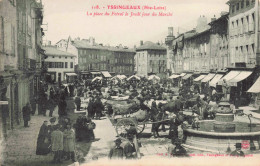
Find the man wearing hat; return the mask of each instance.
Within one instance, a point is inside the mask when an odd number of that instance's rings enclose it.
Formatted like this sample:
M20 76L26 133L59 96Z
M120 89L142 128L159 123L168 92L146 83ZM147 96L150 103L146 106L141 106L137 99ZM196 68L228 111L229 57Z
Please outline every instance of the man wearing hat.
M137 153L136 148L133 141L134 141L134 137L133 135L129 135L128 138L129 142L124 146L124 153L126 157L126 159L137 159Z
M122 142L120 138L119 138L114 141L115 143L115 147L112 148L109 153L109 159L123 159L124 153L124 151L122 147L120 146Z
M236 143L235 145L236 149L232 152L231 152L230 156L244 157L245 157L245 155L243 151L241 149L241 143Z

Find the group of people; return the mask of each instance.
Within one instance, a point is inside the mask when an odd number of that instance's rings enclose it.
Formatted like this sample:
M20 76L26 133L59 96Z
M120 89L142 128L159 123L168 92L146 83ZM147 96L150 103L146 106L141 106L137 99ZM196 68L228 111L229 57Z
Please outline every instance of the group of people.
M41 126L37 140L37 144L36 153L38 155L46 155L53 151L54 154L53 163L61 163L63 159L64 160L70 160L70 159L74 162L76 161L75 152L76 148L75 139L75 133L70 122L70 118L60 118L57 124L55 124L56 120L54 117L50 119L50 125L48 125L48 121L44 121L43 125Z

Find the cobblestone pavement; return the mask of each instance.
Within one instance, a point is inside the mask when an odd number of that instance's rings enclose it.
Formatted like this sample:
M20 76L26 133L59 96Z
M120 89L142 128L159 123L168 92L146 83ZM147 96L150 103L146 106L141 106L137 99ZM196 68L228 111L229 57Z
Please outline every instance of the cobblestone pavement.
M31 116L30 127L24 128L22 123L12 131L9 131L8 136L6 141L1 144L2 151L2 155L0 159L2 166L44 166L51 165L53 166L68 165L73 163L70 161L65 161L61 164L52 164L51 162L53 159L53 154L51 153L45 156L40 155L36 155L36 151L37 139L40 128L44 120L49 120L51 118L47 116L37 115L37 111L35 116ZM82 142L77 142L76 146L78 153L81 153L81 156L86 156L92 143ZM72 100L67 100L68 110L68 115L71 119L74 124L78 116L73 113L73 109L74 104L73 104ZM53 116L57 118L58 115L57 106L54 112ZM47 110L47 115L49 113Z
M8 165L12 166L17 165L48 165L48 163L53 159L52 154L49 154L45 156L40 155L36 155L36 147L39 130L44 120L48 120L51 119L47 116L37 115L31 116L30 127L27 128L23 127L22 122L21 125L16 128L8 133L8 136L6 141L2 143L3 150L2 159L2 165L6 166ZM57 111L56 109L54 116L58 117L57 116Z

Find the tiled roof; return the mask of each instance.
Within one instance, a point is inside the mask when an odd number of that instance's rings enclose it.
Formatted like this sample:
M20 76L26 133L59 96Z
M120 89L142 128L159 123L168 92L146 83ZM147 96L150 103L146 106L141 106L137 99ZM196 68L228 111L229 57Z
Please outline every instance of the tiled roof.
M77 56L70 53L63 51L59 50L55 47L46 46L48 47L43 47L44 51L45 49L45 53L46 55L57 56L65 56L73 57Z
M140 50L165 50L166 52L166 48L162 46L149 41L146 42L141 46L136 49L137 51Z
M90 45L88 42L84 41L75 40L73 43L73 44L76 48L87 49L93 49L104 50L108 50L118 52L133 52L134 54L135 50L131 49L127 49L114 47L102 46L97 44L95 45Z

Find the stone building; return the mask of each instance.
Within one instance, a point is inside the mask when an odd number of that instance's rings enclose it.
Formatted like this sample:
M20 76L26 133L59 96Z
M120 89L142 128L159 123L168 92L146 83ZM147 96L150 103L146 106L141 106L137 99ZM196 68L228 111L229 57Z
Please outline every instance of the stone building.
M259 2L254 0L245 0L239 1L231 0L226 3L230 6L229 25L229 43L230 45L229 50L230 54L229 59L229 65L234 67L242 63L248 67L252 67L256 66L258 60L258 65L259 63L259 34L258 30L259 28L258 22L259 14L258 10L259 6Z
M56 46L47 46L42 48L44 49L47 57L45 61L46 68L47 68L51 78L51 81L56 82L60 82L65 81L69 73L74 73L74 61L75 55L69 53L64 51L62 51L56 48Z
M76 70L78 72L82 71L86 72L93 71L107 71L111 73L117 74L132 75L134 74L134 60L135 50L127 48L128 47L119 46L115 47L109 46L105 46L101 44L96 43L94 38L92 37L88 39L83 39L77 38L73 40L69 37L67 42L67 46L66 51L76 56L75 60Z
M161 44L156 44L149 41L148 41L144 43L143 42L142 40L139 47L137 47L136 52L136 61L137 75L143 76L147 76L151 74L155 74L160 77L163 78L165 78L167 74L166 73L167 65L166 60L167 62L167 51L166 47L159 45Z
M39 89L39 81L42 70L42 66L44 59L44 52L41 47L42 43L42 37L43 33L41 28L43 16L43 9L41 1L31 0L2 0L0 3L0 52L1 56L0 67L1 100L7 100L8 104L4 112L7 114L2 114L1 120L5 134L7 129L13 129L15 126L20 124L22 120L22 107L26 105L27 102L31 102L33 107L37 106L34 101Z
M229 53L228 48L229 50L229 45L228 27L229 17L229 13L225 12L221 12L221 17L217 18L219 19L213 18L209 24L211 26L210 33L210 69L212 69L216 71L224 70L229 64Z

